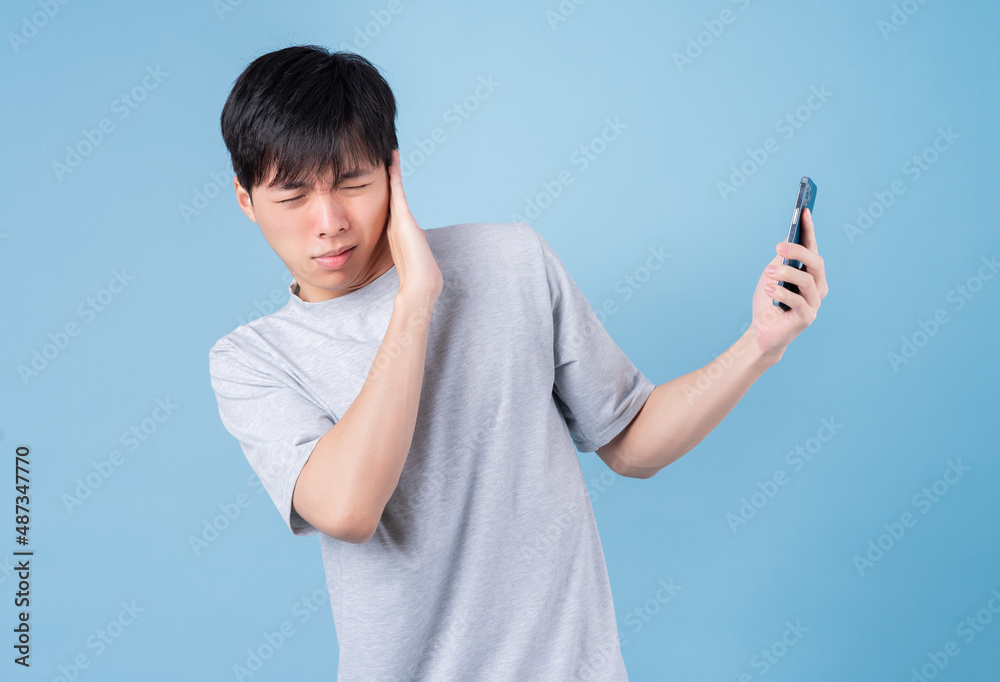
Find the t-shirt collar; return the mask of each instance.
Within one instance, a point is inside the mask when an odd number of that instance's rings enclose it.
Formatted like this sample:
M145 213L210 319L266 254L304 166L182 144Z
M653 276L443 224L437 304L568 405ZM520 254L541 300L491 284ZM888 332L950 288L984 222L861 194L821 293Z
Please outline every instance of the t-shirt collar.
M288 308L297 313L305 315L326 314L333 312L338 314L351 313L362 313L396 295L399 288L398 272L394 264L387 271L365 286L346 294L323 301L313 302L303 301L297 294L298 285L294 279L288 285L289 297Z

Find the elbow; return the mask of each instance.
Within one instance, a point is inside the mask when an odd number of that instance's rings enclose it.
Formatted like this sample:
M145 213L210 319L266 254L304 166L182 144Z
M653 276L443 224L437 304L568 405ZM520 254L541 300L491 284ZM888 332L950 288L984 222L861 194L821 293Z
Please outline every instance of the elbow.
M354 544L363 544L373 537L378 525L377 520L373 523L369 517L355 512L343 512L338 514L330 514L328 518L322 519L319 524L313 524L318 530L333 538Z
M366 528L345 528L337 525L337 527L319 528L321 532L335 539L354 544L363 544L372 538L375 532Z
M651 478L659 472L665 466L648 466L635 464L623 458L618 460L616 471L621 475L629 478L638 479L647 479Z
M617 474L626 478L647 479L655 475L663 467L650 467L638 466L632 463L622 454L620 442L616 440L603 446L596 451L610 469Z
M296 491L292 506L294 511L319 531L332 538L354 544L361 544L368 541L374 534L378 524L378 518L373 522L370 515L361 513L357 508L343 509L331 508L332 505L321 503L307 497Z
M359 517L348 514L340 518L334 529L335 533L332 537L354 544L363 544L372 538L377 528L378 522L373 523L365 517Z
M623 475L631 478L640 479L647 479L651 478L659 472L664 467L630 467Z
M372 538L375 531L375 527L369 524L352 523L340 521L335 523L325 523L313 524L318 530L326 535L335 539L354 544L361 544L366 542Z

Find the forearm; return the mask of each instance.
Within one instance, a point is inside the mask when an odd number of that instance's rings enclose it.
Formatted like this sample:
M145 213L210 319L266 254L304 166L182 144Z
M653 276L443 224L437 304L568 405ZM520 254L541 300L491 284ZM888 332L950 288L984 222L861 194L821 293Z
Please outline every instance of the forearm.
M766 369L778 361L779 357L767 356L761 351L751 327L729 348L706 366L656 387L632 422L613 442L631 469L642 477L647 477L678 459L697 445L718 425Z
M297 511L306 517L300 503L319 517L328 519L339 534L354 541L365 541L374 530L385 506L396 488L412 442L422 385L429 327L434 300L397 294L386 333L374 359L372 367L358 395L336 424L317 444L300 476L309 482L295 502Z

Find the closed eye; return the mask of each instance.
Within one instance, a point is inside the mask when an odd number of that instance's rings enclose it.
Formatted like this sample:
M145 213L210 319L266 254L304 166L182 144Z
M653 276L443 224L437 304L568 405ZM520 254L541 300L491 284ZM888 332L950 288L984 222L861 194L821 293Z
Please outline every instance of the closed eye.
M301 195L280 201L277 203L288 203L296 201L300 199L304 198L305 195ZM344 187L343 189L350 190L361 189L367 187L371 183L367 183L362 185L348 187Z

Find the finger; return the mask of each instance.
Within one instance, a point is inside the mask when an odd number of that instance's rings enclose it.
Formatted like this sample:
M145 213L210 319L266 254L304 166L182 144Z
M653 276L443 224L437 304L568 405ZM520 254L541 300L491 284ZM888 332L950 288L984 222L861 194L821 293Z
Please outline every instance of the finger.
M808 271L815 274L818 281L825 281L825 274L823 258L819 254L803 245L792 243L794 242L781 242L776 246L776 250L781 256L790 260L797 260L806 265ZM778 247L787 247L788 251L784 252L778 250Z
M390 204L392 213L396 215L402 215L409 212L409 208L406 199L402 184L400 165L400 157L398 149L394 149L392 156L392 163L389 170L390 178Z
M826 280L824 259L816 253L801 245L788 242L782 242L777 246L787 246L789 250L787 253L778 252L781 256L790 260L798 260L804 264L808 273L812 276L815 282L819 298L825 297L828 290Z
M813 219L809 208L802 209L801 217L802 235L801 243L807 248L813 252L818 253L818 245L816 239Z
M769 295L772 299L785 303L796 317L808 319L814 315L807 302L800 293L794 293L784 287L773 285L773 290Z
M814 308L818 308L820 303L820 297L817 288L817 284L812 273L803 271L789 265L777 265L774 274L767 275L776 281L782 281L794 284L799 288L800 293L810 306Z

